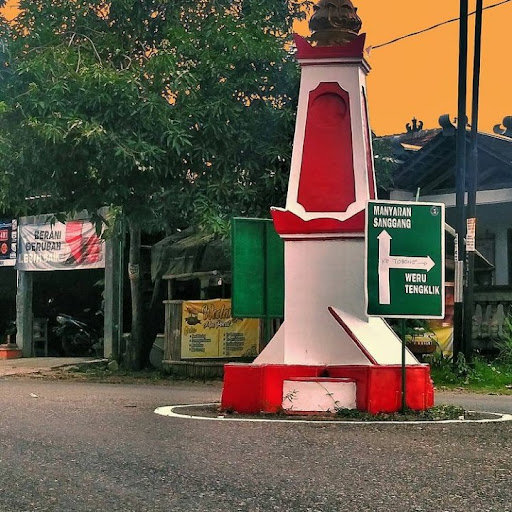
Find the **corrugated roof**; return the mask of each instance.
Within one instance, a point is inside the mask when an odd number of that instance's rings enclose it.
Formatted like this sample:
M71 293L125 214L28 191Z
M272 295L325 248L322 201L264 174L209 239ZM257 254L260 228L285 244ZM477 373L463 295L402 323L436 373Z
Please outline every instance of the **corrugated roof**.
M205 272L217 270L223 272L231 271L230 254L230 244L229 240L216 239L214 235L194 232L187 230L187 231L167 237L153 246L151 252L151 273L152 281L165 275L173 275L192 274L198 272Z

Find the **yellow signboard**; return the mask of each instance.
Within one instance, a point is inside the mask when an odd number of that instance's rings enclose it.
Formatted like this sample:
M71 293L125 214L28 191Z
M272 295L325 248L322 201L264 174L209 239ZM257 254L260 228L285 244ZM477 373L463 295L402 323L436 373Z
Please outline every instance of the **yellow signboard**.
M260 331L260 323L258 319L247 319L231 318L231 299L217 299L204 301L188 301L183 303L182 318L182 338L181 342L182 358L207 358L250 357L258 355Z
M430 320L428 323L433 333L435 334L439 349L446 356L451 356L453 353L453 325L454 303L454 284L450 282L446 282L445 305L445 317L441 320Z

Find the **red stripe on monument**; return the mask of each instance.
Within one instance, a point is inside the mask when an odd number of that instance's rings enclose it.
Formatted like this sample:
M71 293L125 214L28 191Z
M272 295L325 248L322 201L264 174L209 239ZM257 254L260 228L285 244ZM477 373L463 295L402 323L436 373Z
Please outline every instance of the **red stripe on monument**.
M345 212L350 204L356 202L351 121L349 94L336 83L321 83L321 84L309 94L308 108L297 202L302 205L307 212Z

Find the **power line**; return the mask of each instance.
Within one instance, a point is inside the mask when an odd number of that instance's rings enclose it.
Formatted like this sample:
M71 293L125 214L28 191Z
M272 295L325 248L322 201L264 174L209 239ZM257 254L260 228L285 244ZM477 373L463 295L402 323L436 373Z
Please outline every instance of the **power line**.
M381 44L369 47L373 50L392 44L401 40L421 34L451 23L459 21L459 17L457 17L434 25L424 29L411 33L399 37ZM485 7L482 10L486 10L500 6L507 3L511 2L512 0L503 0L499 2ZM470 16L474 15L477 11L473 11L469 13L469 17Z

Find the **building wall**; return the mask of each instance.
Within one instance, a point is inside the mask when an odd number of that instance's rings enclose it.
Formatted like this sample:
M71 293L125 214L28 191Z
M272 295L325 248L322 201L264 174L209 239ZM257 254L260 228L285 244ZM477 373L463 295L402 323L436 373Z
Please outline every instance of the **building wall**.
M495 266L493 285L506 285L510 284L509 267L509 260L512 256L509 254L508 231L512 229L512 189L499 189L501 190L479 192L477 198L477 247ZM456 223L455 194L442 194L425 197L420 197L419 201L432 202L443 202L446 206L446 222L454 228ZM488 256L489 252L479 245L479 239L486 238L490 234L494 235L494 253L493 258ZM391 200L413 200L413 194L409 192L409 197L406 191L391 191Z

